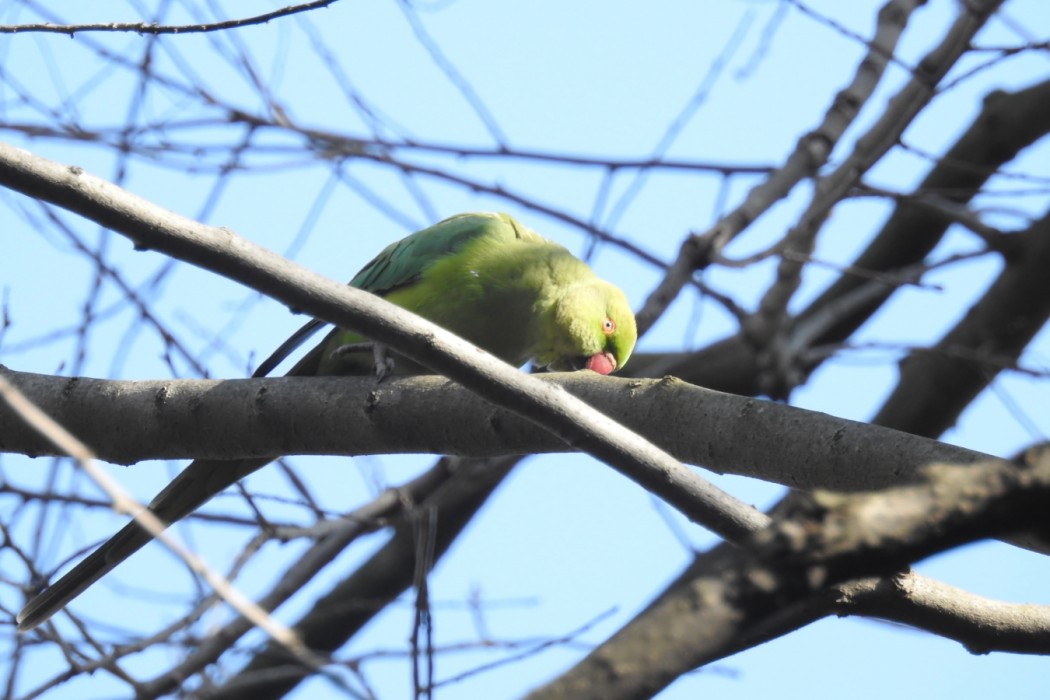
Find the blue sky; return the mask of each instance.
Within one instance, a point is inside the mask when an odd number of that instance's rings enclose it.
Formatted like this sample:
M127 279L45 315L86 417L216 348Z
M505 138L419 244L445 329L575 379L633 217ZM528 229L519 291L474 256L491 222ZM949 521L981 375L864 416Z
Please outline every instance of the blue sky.
M421 4L418 19L499 125L496 133L433 62L395 1L363 0L237 32L277 103L301 126L364 135L372 127L313 50L320 38L386 130L432 143L493 147L501 138L514 148L640 159L656 153L676 116L684 125L661 152L671 159L762 166L779 165L801 135L818 124L836 91L849 82L865 47L836 29L791 9L769 38L763 32L781 5L773 2L488 2L465 0ZM279 149L296 143L288 135L264 133L258 139L274 148L206 205L215 180L209 170L244 133L218 121L180 88L157 92L136 107L134 74L101 66L88 41L135 60L145 43L138 35L10 35L0 40L0 62L8 79L0 90L0 124L42 120L41 111L22 98L15 84L90 128L120 127L136 109L145 123L168 122L171 141L215 144L215 154L131 160L123 186L165 207L224 226L336 279L348 279L384 245L435 219L464 210L505 210L582 255L591 247L583 231L515 202L423 177L413 182L373 164L353 162L333 187L328 166L298 161ZM613 610L577 641L585 645L601 641L634 615L691 558L678 530L694 548L711 544L710 535L685 525L633 484L588 457L556 456L530 459L515 472L432 577L439 643L478 640L465 600L475 591L494 606L485 613L486 629L497 639L533 639L566 634ZM1046 673L1043 659L1005 655L971 656L957 644L882 622L830 619L681 679L659 697L872 697L922 692L929 697L1039 697ZM603 170L499 159L453 159L433 154L414 158L518 193L611 230L669 263L687 232L704 229L743 197L758 177L661 170L638 181L626 171L605 184ZM60 217L92 245L103 240L106 260L146 295L157 314L204 361L213 377L241 376L302 322L279 305L214 275L180 264L154 289L145 284L167 261L62 213ZM0 362L20 370L68 373L78 354L75 336L50 336L77 327L95 272L59 233L36 224L42 211L16 195L0 193L0 229L7 237L0 265L0 291L12 323L0 340ZM939 154L959 136L991 89L1018 89L1047 78L1050 54L1021 55L977 72L937 98L905 134L904 143L877 166L868 181L906 193L930 167L920 152ZM945 291L905 290L860 331L858 340L901 345L928 344L950 327L999 269L993 258L984 258L930 275ZM975 402L945 440L1006 456L1050 433L1046 378L1006 375ZM99 308L113 311L93 326L80 374L123 378L172 377L159 339L111 283L102 284ZM1046 603L1047 561L996 543L981 543L923 563L919 570L975 592L1014 601ZM869 418L895 384L898 350L851 352L825 366L792 397L794 404L861 421ZM154 546L126 564L117 579L77 603L84 615L160 625L178 607L155 604L187 586L187 576L169 555ZM202 86L223 103L259 112L258 91L220 56L238 47L223 37L190 35L162 38L153 61L178 86ZM349 510L382 485L404 482L430 459L294 460L332 509ZM572 644L438 690L441 699L514 696L551 677L584 653ZM700 347L735 330L734 321L714 304L687 292L642 342L641 350ZM846 263L863 247L890 211L885 201L854 200L835 208L818 242L818 258ZM1050 14L1041 0L1011 0L977 43L998 46L1048 38ZM1048 148L1045 142L1023 154L1008 169L1043 179L992 182L1000 190L1028 188L1036 193L981 202L1039 215L1047 208ZM598 245L590 262L639 306L659 278L659 270L610 245ZM112 154L93 145L23 137L5 128L0 138L112 179L118 171ZM933 0L915 14L896 55L911 66L940 38L957 7L947 0ZM742 256L777 240L808 200L804 186L754 224L727 252ZM55 562L120 525L117 515L84 511L48 536ZM412 612L407 599L366 630L343 654L405 649ZM769 263L741 270L713 270L704 279L750 310L761 296L773 270ZM178 532L223 571L243 545L243 535L196 525ZM870 36L878 2L808 2L808 6L861 36ZM843 157L908 76L896 65L833 156ZM407 696L406 660L396 657L365 666L379 697ZM146 465L112 470L146 501L179 465ZM109 697L122 687L101 673L53 690L47 697ZM512 652L478 650L439 656L437 677L446 678ZM764 506L779 497L781 490L735 477L715 480L745 500ZM37 485L49 465L3 455L4 478ZM112 8L78 7L82 20L140 19L133 3ZM958 229L933 253L932 260L979 247L976 238ZM1044 330L1021 363L1045 371L1050 364L1050 343ZM834 274L815 268L808 272L794 308L816 295ZM251 489L281 495L285 481L271 468L252 477ZM241 582L250 593L270 583L267 560L255 561ZM41 654L22 682L50 676L59 660ZM147 677L171 659L159 650L133 662ZM335 567L344 572L383 540L378 535ZM296 697L338 697L323 681L312 681ZM32 12L0 7L0 23L30 21ZM310 601L305 594L280 611L288 621ZM183 4L172 4L165 22L189 21ZM72 490L81 480L66 467L57 483ZM999 214L996 225L1018 228L1021 216ZM232 495L211 507L245 511ZM175 360L174 375L197 376L186 363ZM291 544L266 555L282 561L296 548ZM2 603L17 608L17 594L7 587ZM987 59L966 59L954 77ZM379 208L362 195L363 187L386 203ZM14 508L0 500L0 518Z

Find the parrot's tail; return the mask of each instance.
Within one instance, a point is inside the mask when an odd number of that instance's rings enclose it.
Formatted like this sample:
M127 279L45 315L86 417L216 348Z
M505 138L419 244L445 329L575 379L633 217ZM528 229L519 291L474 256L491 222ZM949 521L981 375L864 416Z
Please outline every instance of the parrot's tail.
M153 539L152 535L133 520L57 581L28 602L16 616L17 630L21 632L31 630L44 622L102 577ZM228 486L276 458L254 458L241 460L196 460L189 465L152 500L148 507L166 526L190 514Z
M61 578L27 603L16 617L18 632L25 632L38 626L64 607L87 588L152 539L151 535L135 522L131 522Z

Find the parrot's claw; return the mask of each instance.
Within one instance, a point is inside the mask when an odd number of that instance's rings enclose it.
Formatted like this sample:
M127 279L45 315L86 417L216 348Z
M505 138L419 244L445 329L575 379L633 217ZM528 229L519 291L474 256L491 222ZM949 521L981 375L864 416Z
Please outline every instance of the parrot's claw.
M394 370L395 363L393 357L388 354L386 346L379 343L373 343L372 348L374 363L374 372L378 383L382 382L386 376Z
M332 352L332 356L337 357L353 353L366 352L372 352L374 360L374 374L377 379L377 383L381 382L394 370L395 364L394 358L389 354L385 345L372 342L362 342L339 346Z

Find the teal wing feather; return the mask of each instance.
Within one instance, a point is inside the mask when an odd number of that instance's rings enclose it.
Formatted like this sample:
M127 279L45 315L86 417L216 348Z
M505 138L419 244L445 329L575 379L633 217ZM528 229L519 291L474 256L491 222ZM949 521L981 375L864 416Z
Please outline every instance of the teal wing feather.
M472 241L482 237L531 238L539 236L507 215L500 213L466 213L450 217L432 226L405 237L384 249L351 280L350 285L382 296L393 290L416 282L433 263L446 256L456 254Z

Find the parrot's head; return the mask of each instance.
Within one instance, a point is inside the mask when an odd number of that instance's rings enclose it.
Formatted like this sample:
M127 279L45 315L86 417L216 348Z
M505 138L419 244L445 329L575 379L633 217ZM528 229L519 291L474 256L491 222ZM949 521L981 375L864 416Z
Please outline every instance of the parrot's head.
M568 371L588 369L604 375L622 368L631 354L637 338L637 330L634 316L625 296L619 288L603 280L595 279L568 288L554 303L540 331L541 343L535 359L537 364L556 371Z

